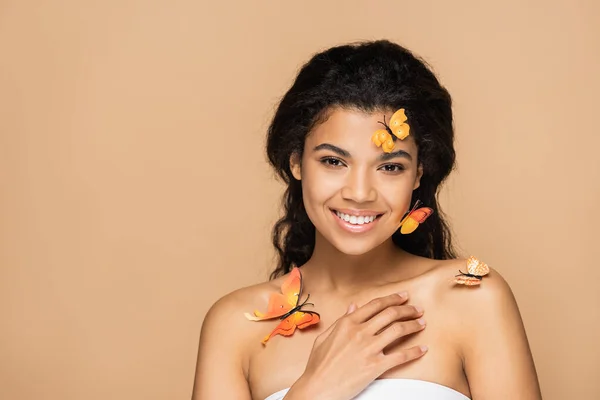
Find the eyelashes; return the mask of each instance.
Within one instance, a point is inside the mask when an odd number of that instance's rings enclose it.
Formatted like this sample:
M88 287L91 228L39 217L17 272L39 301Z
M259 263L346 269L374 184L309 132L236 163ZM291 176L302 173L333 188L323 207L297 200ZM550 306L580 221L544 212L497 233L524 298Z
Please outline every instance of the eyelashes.
M341 159L334 157L325 157L320 159L320 163L321 163L329 167L338 167L345 166L345 164Z
M404 171L406 168L401 164L391 163L393 164L386 164L379 168L387 172L396 172L396 173Z
M344 161L336 157L324 157L319 160L320 163L329 168L335 169L339 169L342 167L347 166ZM403 164L395 163L386 163L377 168L384 172L392 174L398 174L406 170L406 168Z

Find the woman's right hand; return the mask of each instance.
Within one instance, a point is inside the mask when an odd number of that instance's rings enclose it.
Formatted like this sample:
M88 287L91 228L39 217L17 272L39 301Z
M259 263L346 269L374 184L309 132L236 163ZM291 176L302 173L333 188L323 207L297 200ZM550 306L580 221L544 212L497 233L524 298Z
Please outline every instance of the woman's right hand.
M315 399L347 400L354 397L384 372L398 365L403 364L420 357L427 351L427 346L416 346L405 349L397 348L384 354L383 350L397 339L424 329L425 323L421 317L424 312L414 306L404 304L408 297L405 292L374 299L358 309L352 303L346 313L316 338L303 375L291 388L284 399L306 398Z

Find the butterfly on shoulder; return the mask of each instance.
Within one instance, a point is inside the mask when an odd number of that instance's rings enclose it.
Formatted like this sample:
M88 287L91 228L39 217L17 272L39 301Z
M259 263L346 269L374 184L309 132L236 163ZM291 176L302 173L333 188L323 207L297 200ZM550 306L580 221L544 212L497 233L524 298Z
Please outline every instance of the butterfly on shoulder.
M473 256L470 256L467 260L467 271L466 273L459 270L460 274L456 275L454 281L456 284L460 284L468 286L480 285L482 278L490 272L488 265L479 260Z
M279 318L281 321L273 331L262 339L262 343L264 344L275 335L290 336L295 332L296 328L301 329L317 324L320 320L320 316L317 312L304 310L301 308L306 305L315 305L307 302L310 296L309 293L305 301L300 303L302 296L302 277L299 268L294 267L281 286L281 293L272 293L270 296L266 314L255 309L254 314L245 313L246 318L252 321L259 321Z
M410 212L401 220L399 227L402 234L409 234L415 231L419 225L425 221L433 213L433 209L426 207L417 208L423 203L419 200L417 200L414 205Z

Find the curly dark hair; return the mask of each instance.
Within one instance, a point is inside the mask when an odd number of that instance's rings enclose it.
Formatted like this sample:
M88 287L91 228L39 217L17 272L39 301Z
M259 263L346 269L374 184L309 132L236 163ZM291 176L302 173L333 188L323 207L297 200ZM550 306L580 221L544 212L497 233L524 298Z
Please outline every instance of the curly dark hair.
M323 118L329 110L336 106L370 112L405 108L418 149L418 159L424 169L419 188L413 191L412 204L418 199L435 212L411 235L393 234L392 239L396 245L410 253L435 259L456 258L451 239L451 233L440 209L437 196L441 184L455 167L454 137L451 96L438 80L426 63L401 46L386 40L378 40L337 46L314 55L301 69L293 84L279 103L268 130L266 151L271 165L287 185L283 198L284 215L274 226L272 234L273 244L278 253L278 265L269 278L274 279L291 271L294 266L301 266L311 258L315 244L315 229L304 208L301 182L292 177L289 158L296 153L301 159L306 136Z

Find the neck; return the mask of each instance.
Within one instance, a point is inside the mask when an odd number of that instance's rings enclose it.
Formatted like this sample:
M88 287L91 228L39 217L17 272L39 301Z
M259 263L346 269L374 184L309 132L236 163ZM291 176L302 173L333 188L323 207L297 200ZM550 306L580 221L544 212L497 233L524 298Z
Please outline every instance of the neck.
M393 276L398 279L398 265L403 263L410 255L395 245L390 238L379 246L366 253L359 255L350 255L342 253L329 243L326 239L316 232L316 239L313 254L308 262L302 266L303 276L310 276L311 287L320 291L350 293L355 293L366 287L378 286L390 282Z

